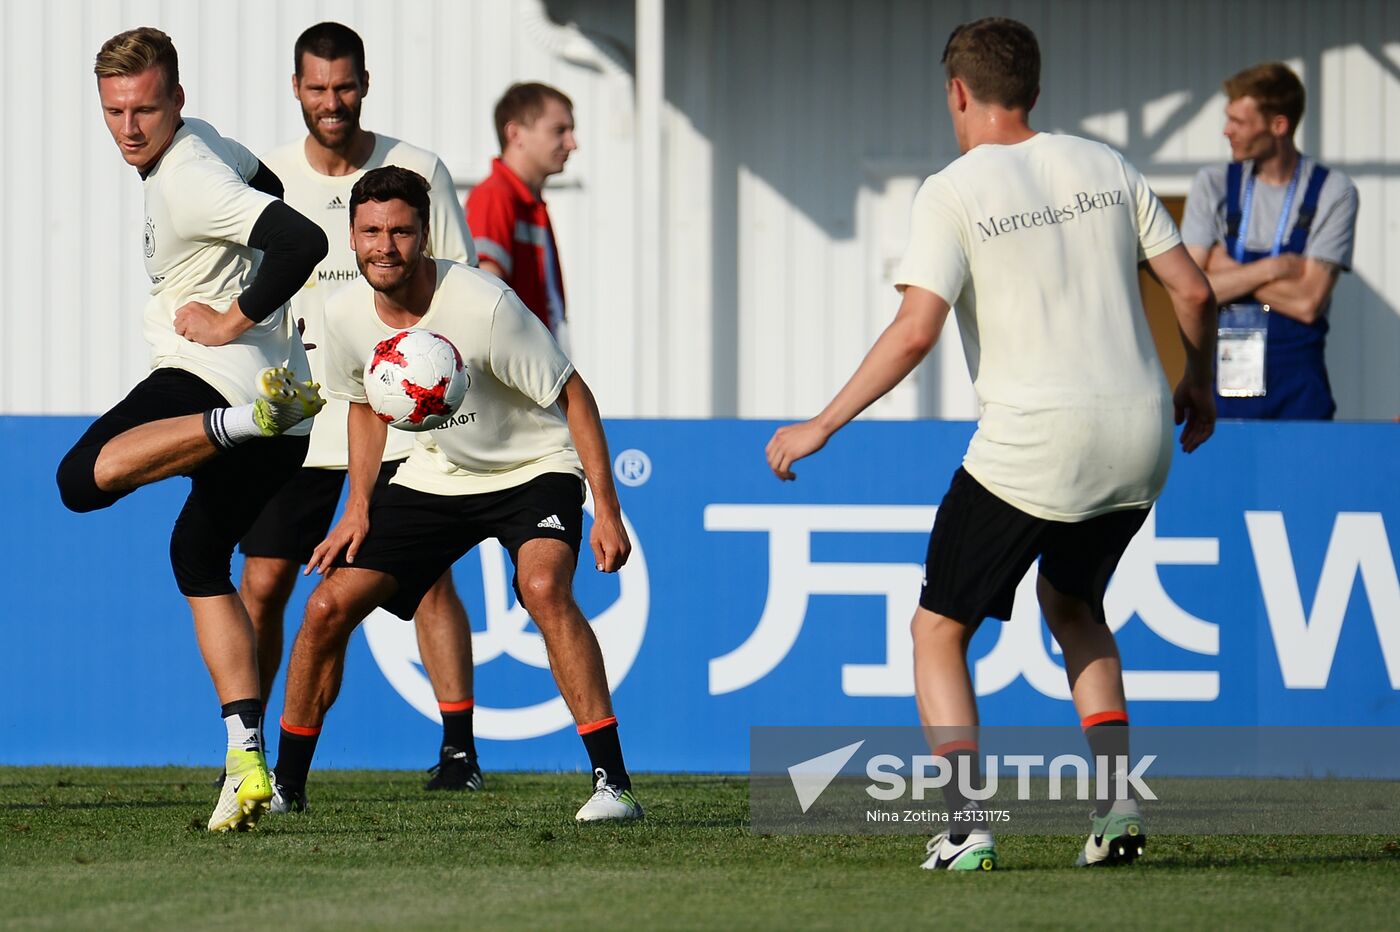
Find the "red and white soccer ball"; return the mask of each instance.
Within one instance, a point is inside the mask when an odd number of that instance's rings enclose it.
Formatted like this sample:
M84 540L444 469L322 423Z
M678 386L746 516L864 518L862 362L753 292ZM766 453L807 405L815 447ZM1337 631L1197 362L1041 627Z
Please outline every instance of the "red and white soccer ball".
M449 340L431 331L415 328L402 331L376 345L366 363L363 382L368 403L380 418L394 428L416 432L435 429L447 423L461 404L470 383L460 354Z

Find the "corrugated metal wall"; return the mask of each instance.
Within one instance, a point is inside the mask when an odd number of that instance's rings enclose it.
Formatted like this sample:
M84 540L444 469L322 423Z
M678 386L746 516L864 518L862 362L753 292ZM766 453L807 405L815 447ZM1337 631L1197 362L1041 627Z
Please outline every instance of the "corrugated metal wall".
M145 287L139 263L140 186L119 160L101 122L90 69L92 55L105 37L141 22L165 27L180 47L188 111L261 151L304 131L289 86L292 41L303 27L323 17L343 20L365 36L372 83L364 123L438 151L464 186L482 174L495 151L491 106L507 82L534 78L560 85L575 99L581 148L550 193L569 293L573 355L609 415L796 417L814 412L848 376L897 303L887 278L903 246L909 203L918 180L957 154L944 114L938 57L948 31L959 21L996 12L1016 16L1038 30L1046 63L1036 127L1094 135L1122 148L1164 194L1183 194L1198 167L1223 158L1221 78L1258 59L1284 58L1300 70L1311 94L1301 145L1355 178L1362 196L1354 272L1338 286L1329 356L1342 417L1392 418L1400 413L1400 275L1387 247L1400 234L1400 7L1384 0L1148 3L1090 2L923 3L912 0L668 0L663 307L637 307L630 2L552 0L547 9L574 28L559 28L536 2L274 3L51 0L48 4L0 4L4 84L0 89L0 192L7 222L0 226L0 326L5 336L0 411L65 413L102 411L144 373L146 354L138 332ZM959 347L949 340L918 376L874 410L887 416L974 414ZM661 371L661 391L644 393L639 372Z
M613 349L607 322L621 311L631 317L631 76L586 41L570 38L542 16L540 4L484 2L329 2L289 4L258 0L242 3L54 0L46 4L0 4L0 44L4 81L0 89L0 198L7 222L0 226L0 331L5 335L0 374L0 413L82 413L103 411L146 373L148 355L139 326L148 286L141 266L142 200L138 175L121 161L102 122L91 68L100 42L123 29L148 23L168 31L179 48L187 114L207 120L259 153L306 132L290 86L293 42L303 28L322 19L340 19L365 38L371 86L362 115L366 126L432 149L442 157L464 189L485 174L497 149L492 121L494 102L511 80L544 80L567 90L579 111L581 147L549 196L559 232L581 366L603 398L617 396ZM630 402L612 402L610 412L630 411Z

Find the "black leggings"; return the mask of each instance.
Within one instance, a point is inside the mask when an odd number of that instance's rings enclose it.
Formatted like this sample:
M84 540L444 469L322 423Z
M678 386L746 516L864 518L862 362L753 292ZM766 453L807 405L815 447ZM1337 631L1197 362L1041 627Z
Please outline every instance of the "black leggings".
M231 552L269 499L299 468L305 456L310 438L302 436L250 440L222 453L190 473L191 491L173 529L170 546L171 563L181 594L194 597L225 595L236 591L230 579ZM92 424L63 459L57 470L57 482L64 505L76 513L108 508L130 492L106 492L97 486L94 475L95 462L107 441L139 425L229 406L227 400L205 381L181 369L156 369L120 402Z

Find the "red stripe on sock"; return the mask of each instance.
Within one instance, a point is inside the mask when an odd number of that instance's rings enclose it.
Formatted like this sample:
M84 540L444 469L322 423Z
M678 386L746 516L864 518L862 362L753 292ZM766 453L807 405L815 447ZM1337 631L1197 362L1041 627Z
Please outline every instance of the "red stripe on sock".
M285 718L280 718L280 725L281 729L295 735L306 737L318 737L322 730L321 726L310 727L293 725L288 723Z
M474 699L470 698L457 702L438 702L438 707L441 712L463 712L474 708Z
M1111 710L1086 716L1081 722L1081 727L1086 729L1093 726L1113 722L1117 722L1127 725L1129 720L1126 711L1120 710Z
M976 741L970 740L958 740L944 743L935 748L933 752L934 756L941 756L946 757L951 754L963 751L971 752L975 754L977 750L977 745Z
M586 735L603 729L607 727L617 725L617 719L614 715L604 719L585 724L581 724L577 726L577 731L579 735Z

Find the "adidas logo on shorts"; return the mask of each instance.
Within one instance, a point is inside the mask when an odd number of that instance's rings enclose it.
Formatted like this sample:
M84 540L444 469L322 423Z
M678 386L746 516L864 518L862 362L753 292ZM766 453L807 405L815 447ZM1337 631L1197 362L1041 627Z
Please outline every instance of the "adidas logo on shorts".
M538 522L537 527L546 528L562 531L566 530L556 514L550 516Z

